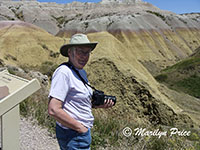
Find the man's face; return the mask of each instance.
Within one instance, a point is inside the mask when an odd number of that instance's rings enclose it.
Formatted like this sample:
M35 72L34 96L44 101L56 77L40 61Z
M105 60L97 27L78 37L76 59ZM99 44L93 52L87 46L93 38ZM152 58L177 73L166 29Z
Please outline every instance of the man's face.
M81 47L75 47L75 49L73 50L69 50L68 53L69 59L72 64L78 69L83 69L83 68L87 63L88 62L91 50L91 48L89 47L79 46Z

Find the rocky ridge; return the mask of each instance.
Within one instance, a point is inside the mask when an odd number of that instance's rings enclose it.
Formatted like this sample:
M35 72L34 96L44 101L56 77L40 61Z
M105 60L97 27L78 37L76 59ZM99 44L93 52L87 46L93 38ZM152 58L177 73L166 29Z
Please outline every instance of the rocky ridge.
M102 2L96 3L88 3L74 2L65 4L49 3L42 3L35 1L0 1L0 20L19 20L36 25L50 33L62 37L69 37L73 34L79 32L86 33L107 32L111 34L115 37L134 53L134 56L146 66L152 74L156 74L160 69L172 64L188 56L199 46L200 42L199 36L200 34L200 14L198 13L179 15L168 11L162 10L146 2L139 0L115 1L103 0ZM137 50L138 46L141 50Z
M89 21L88 22L100 19L103 21L104 16L108 18L117 12L117 15L123 14L126 15L128 11L130 15L133 12L137 13L141 12L145 10L152 10L161 11L161 10L150 4L143 2L140 0L114 1L104 0L99 3L88 3L74 2L65 4L49 3L42 3L35 1L1 1L0 4L1 8L0 13L0 20L19 20L34 24L40 27L53 34L55 34L66 27L67 23L71 23L78 17L82 19L81 24L85 21ZM107 28L104 28L104 32L105 30Z

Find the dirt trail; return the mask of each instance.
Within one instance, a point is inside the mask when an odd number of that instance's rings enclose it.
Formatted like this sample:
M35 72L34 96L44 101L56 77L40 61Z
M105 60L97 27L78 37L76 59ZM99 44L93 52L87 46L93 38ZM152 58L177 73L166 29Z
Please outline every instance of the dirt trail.
M52 137L48 131L40 126L36 124L36 122L29 119L23 118L21 116L20 125L20 150L57 150L59 149L57 141L55 137ZM1 146L1 137L0 139L0 148ZM1 136L1 132L0 130L0 134Z

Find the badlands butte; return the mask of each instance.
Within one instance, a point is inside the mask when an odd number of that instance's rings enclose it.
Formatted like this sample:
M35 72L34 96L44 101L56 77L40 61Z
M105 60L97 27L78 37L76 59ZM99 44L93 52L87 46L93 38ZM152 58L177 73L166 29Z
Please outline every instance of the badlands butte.
M154 78L161 70L176 63L193 54L200 45L200 13L183 14L179 15L165 10L162 10L146 2L139 0L120 0L116 1L110 0L103 0L98 3L86 3L74 2L66 4L46 3L42 3L35 1L4 1L0 0L0 60L2 66L11 65L19 67L26 66L35 68L48 61L58 65L67 59L59 55L59 48L65 43L69 43L69 38L72 34L81 32L87 34L90 40L99 42L98 46L92 53L88 64L86 68L88 75L91 84L104 91L108 94L117 96L117 102L116 106L109 110L93 110L96 117L99 113L106 118L111 114L113 118L121 119L122 122L130 122L130 124L161 125L176 127L183 126L187 126L187 128L199 128L200 120L200 100L189 95L171 90L156 81Z

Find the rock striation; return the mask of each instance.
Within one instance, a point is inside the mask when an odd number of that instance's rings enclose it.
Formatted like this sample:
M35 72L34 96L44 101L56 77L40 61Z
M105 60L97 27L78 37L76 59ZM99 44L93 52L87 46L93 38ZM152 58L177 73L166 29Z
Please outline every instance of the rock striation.
M132 11L136 12L141 11L144 9L150 9L149 5L154 9L159 9L151 5L144 3L140 0L132 0L120 1L122 0L115 1L104 0L99 3L88 3L74 2L65 4L49 3L40 3L36 1L1 1L0 4L1 7L0 12L0 20L19 20L31 23L36 25L40 27L53 34L58 33L60 29L66 28L67 24L76 19L76 17L82 18L82 21L89 21L90 23L90 18L98 18L104 20L104 19L100 17L107 17L108 19L110 14L111 16L113 12L120 12L118 13L125 12L122 14L126 15L127 12L131 13ZM131 5L132 7L126 8ZM92 17L87 17L89 15Z
M0 20L18 20L33 24L41 28L54 35L62 37L69 37L73 34L78 32L87 33L107 32L111 34L124 44L127 48L131 50L131 53L146 66L147 66L152 74L156 74L160 69L172 64L190 55L200 44L200 14L198 13L179 15L168 11L162 10L146 2L139 0L103 0L98 3L92 3L88 2L84 3L78 2L74 2L65 4L49 3L42 3L35 1L0 1Z

